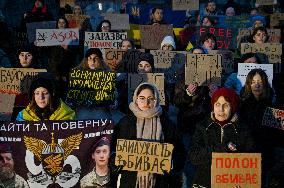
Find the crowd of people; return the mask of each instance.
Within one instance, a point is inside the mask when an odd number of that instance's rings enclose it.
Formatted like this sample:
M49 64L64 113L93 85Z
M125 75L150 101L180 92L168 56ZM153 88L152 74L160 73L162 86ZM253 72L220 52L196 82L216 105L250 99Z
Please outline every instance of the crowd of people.
M199 38L196 34L197 27L214 27L216 20L214 16L222 15L227 16L235 16L243 14L249 14L251 23L248 27L252 34L238 39L237 49L230 49L234 54L234 70L222 80L221 86L211 81L208 85L201 85L196 82L186 83L184 66L177 71L179 79L174 83L165 79L165 105L161 105L161 97L157 87L154 83L143 82L137 86L129 104L127 73L143 74L148 73L156 73L154 56L150 53L149 49L141 50L138 42L131 38L124 39L120 43L120 49L127 50L118 64L107 64L104 55L104 50L97 48L84 49L84 32L122 32L112 29L112 23L108 20L103 20L96 27L92 27L89 19L84 20L80 26L80 37L78 46L68 45L38 47L35 42L24 44L15 52L9 48L9 27L3 18L0 23L0 68L23 68L46 69L48 72L40 73L34 77L27 93L17 94L11 119L13 121L83 120L88 119L112 119L115 125L112 140L103 137L91 148L91 158L96 162L92 171L85 176L80 178L80 187L139 187L143 188L166 187L182 187L207 188L211 187L211 175L212 153L262 153L262 164L261 187L277 188L284 187L283 156L284 150L283 131L262 125L262 119L267 107L280 109L284 109L284 96L283 87L284 81L283 70L273 74L274 81L270 84L267 72L259 68L250 70L246 77L244 86L239 79L237 67L238 63L265 64L270 64L268 57L262 53L251 53L240 54L240 43L250 43L261 44L268 43L269 37L267 29L272 28L267 20L267 12L262 12L261 7L252 7L250 12L242 12L242 7L232 0L223 5L223 10L219 9L214 0L209 0L205 5L205 10L190 13L179 35L168 36L164 37L158 50L171 51L184 51L188 54L208 54L217 49L217 40L215 34L207 33ZM123 166L115 166L111 160L111 153L116 152L116 139L122 139L170 143L174 145L171 171L162 175L148 172L136 172L123 170ZM81 70L88 70L112 72L116 72L115 98L112 104L98 107L94 104L82 105L77 105L67 100L67 96L70 73L73 68ZM78 5L61 8L56 19L49 12L43 0L36 0L33 9L26 13L18 28L27 33L26 23L56 20L56 29L70 28L68 22L64 15L68 13L79 15L83 14L83 9ZM21 187L29 187L26 181L14 171L15 162L13 158L15 151L6 143L0 143L0 188ZM148 25L157 25L170 24L164 19L163 8L154 6L151 10ZM137 57L130 62L128 57ZM124 6L121 12L125 11ZM283 43L283 39L278 42Z

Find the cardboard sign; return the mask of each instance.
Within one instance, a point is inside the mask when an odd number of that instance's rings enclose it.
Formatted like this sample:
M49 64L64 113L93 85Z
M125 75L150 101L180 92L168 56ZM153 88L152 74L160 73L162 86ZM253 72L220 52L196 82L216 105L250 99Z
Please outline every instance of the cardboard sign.
M28 23L26 24L28 36L28 39L29 43L34 43L32 42L36 41L36 30L39 29L52 29L56 28L56 21L46 21L44 22L36 22Z
M10 93L17 94L24 93L28 93L30 85L34 76L41 72L46 72L46 69L42 69L24 68L0 68L0 91L4 93Z
M81 27L83 23L85 20L90 18L90 16L86 15L81 15L69 14L65 14L65 16L68 21L69 28L76 28L81 29Z
M154 59L155 72L164 73L166 81L171 83L175 83L181 80L184 76L183 72L186 60L186 54L189 52L175 51L156 50L152 50L149 52L153 55Z
M79 30L77 29L36 29L36 45L39 46L51 46L70 45L79 45Z
M267 55L270 64L271 62L274 66L274 73L280 73L281 71L281 62L282 48L282 44L278 43L266 43L262 44L248 43L242 43L241 46L241 54L250 53L248 52L258 53L262 53Z
M64 8L66 4L68 4L72 7L76 6L75 5L75 1L77 0L60 0L60 7L63 7Z
M237 77L240 81L243 87L245 84L246 78L249 72L254 69L260 69L264 70L268 77L268 80L271 87L272 87L273 73L273 64L263 64L245 63L238 63L238 73Z
M120 65L119 64L120 61L122 60L123 56L127 50L119 49L105 49L105 59L104 57L105 63L113 70L111 71L116 71L118 70Z
M179 10L199 10L199 1L193 0L172 0L172 10L178 11Z
M0 93L0 121L10 121L11 119L12 114L15 101L15 99L16 95L12 94L10 94Z
M270 25L273 27L279 26L280 25L280 21L284 21L284 13L273 13L275 14L271 14L270 17Z
M94 166L94 162L91 157L92 153L92 147L103 137L107 137L110 141L114 126L111 120L103 119L95 119L93 120L56 121L18 122L8 122L0 125L1 131L0 142L8 144L12 147L13 153L13 158L15 162L15 172L26 180L30 187L80 187L80 179L93 170Z
M226 73L232 73L234 70L234 66L235 62L234 64L233 52L229 50L208 50L208 53L211 54L221 54L223 59L222 68L222 70Z
M273 108L267 107L262 120L262 125L282 130L284 130L284 110L277 109Z
M114 91L115 87L116 74L112 72L90 70L72 69L70 73L69 87L68 91L67 96L68 103L75 103L76 105L91 106L91 105L102 106L113 104L115 97Z
M139 84L146 82L153 84L156 86L159 92L160 105L165 105L165 94L164 87L165 89L164 82L164 74L162 73L142 73L138 74L128 74L128 102L130 103L132 100L133 95L135 90Z
M206 27L200 27L199 31L198 36L202 37L206 34L209 33L213 34L216 38L216 44L217 49L234 49L236 44L235 45L235 41L233 41L233 35L237 35L233 29L229 28L224 28Z
M211 188L221 188L236 187L238 186L244 188L261 188L261 153L214 153L213 151L212 155L211 178Z
M256 0L256 4L261 5L272 5L277 4L277 0Z
M111 23L111 29L114 30L130 30L129 19L129 15L127 14L120 14L110 13L108 14L104 14L104 18L105 20L109 20Z
M141 48L146 49L160 49L161 43L165 36L173 36L173 26L171 25L140 25L139 28L140 28L141 36Z
M112 48L119 49L121 46L122 39L123 40L127 38L127 33L125 32L122 33L118 32L85 32L85 46L87 46L90 48Z
M221 85L222 61L222 55L218 54L212 55L206 54L208 55L202 54L188 54L187 57L187 61L185 67L185 84L187 85L194 82L197 82L199 86L206 86L212 82L217 85Z
M279 43L281 39L281 29L267 29L269 40L268 38L268 43ZM246 28L242 28L240 29L239 30L238 39L238 43L243 42L241 43L245 43L249 42L248 39L252 33L254 31L251 29Z
M123 170L132 171L140 171L153 173L160 174L164 174L165 172L169 173L171 169L171 164L172 152L174 147L172 144L164 143L153 142L141 141L132 140L118 139L117 141L116 150L115 165L124 165Z

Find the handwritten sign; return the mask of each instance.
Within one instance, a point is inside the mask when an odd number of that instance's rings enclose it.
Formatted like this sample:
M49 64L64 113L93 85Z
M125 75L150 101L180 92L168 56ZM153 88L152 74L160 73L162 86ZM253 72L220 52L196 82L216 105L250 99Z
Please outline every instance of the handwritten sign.
M26 24L28 36L28 39L29 43L34 43L32 42L36 41L36 30L39 29L52 29L56 28L56 21L46 21L44 22L36 22L28 23Z
M111 29L114 30L130 30L129 19L129 15L127 14L123 14L107 13L109 14L104 14L104 18L105 20L109 20L111 23Z
M277 4L277 0L256 0L256 4L263 5L272 5Z
M284 13L274 13L270 15L270 24L272 27L279 26L280 26L280 21L284 21Z
M114 91L115 84L116 74L112 72L90 70L72 69L70 73L69 90L68 88L67 98L68 102L74 103L78 105L88 106L91 105L101 106L113 104L115 96Z
M115 163L118 167L118 165L124 165L123 170L134 171L141 171L159 174L163 174L166 172L170 173L171 165L171 161L173 148L174 148L172 144L165 143L151 142L131 140L119 139L118 138L116 148L116 154ZM149 148L146 151L145 148Z
M127 38L127 33L125 32L121 33L117 32L85 32L85 46L87 46L90 48L112 48L119 49L121 46L122 39L123 40Z
M141 36L141 48L146 49L160 49L160 47L161 43L165 36L173 36L173 26L171 25L140 25L139 28L140 28Z
M206 54L208 55L202 54L188 54L187 57L187 61L185 67L185 84L187 85L194 82L197 82L199 86L205 86L212 82L213 82L217 85L221 85L222 62L222 55L218 54Z
M119 49L105 49L105 62L113 71L117 71L118 70L120 65L119 64L123 57L123 56L127 50Z
M16 95L12 94L0 93L0 121L10 121L11 119L12 114L15 101L15 99Z
M0 142L8 144L11 146L14 152L13 158L15 162L15 172L26 180L30 187L47 187L54 186L54 181L58 184L57 187L80 187L80 176L81 178L93 170L93 160L91 156L93 152L92 149L95 143L103 137L107 137L110 141L113 133L114 126L111 120L105 119L86 119L88 120L68 121L54 121L6 122L0 125L1 131Z
M36 32L36 45L39 46L50 46L69 45L79 45L79 30L77 29L37 29Z
M245 63L238 63L238 73L237 77L240 81L243 87L245 84L246 78L249 72L254 69L260 69L264 70L268 77L268 79L270 86L272 86L273 74L273 64L263 64Z
M222 188L235 187L240 186L238 187L261 188L261 153L214 153L213 151L212 155L211 178L211 188Z
M193 0L172 0L172 9L177 11L180 10L199 10L199 1Z
M180 81L184 76L183 71L184 73L184 68L186 60L186 56L187 52L177 51L154 50L153 50L150 51L154 58L154 61L155 71L161 73L161 72L165 74L165 78L167 82L174 83Z
M241 54L250 53L248 52L257 53L262 53L267 55L270 64L271 62L274 66L274 73L280 73L281 71L281 62L282 48L282 44L278 43L266 43L262 44L250 43L242 43L241 46Z
M83 23L85 20L90 18L90 16L86 15L81 15L69 14L65 14L66 19L68 20L68 24L70 28L76 28L81 29L81 27Z
M28 93L32 80L38 73L42 72L46 72L46 69L42 69L24 68L0 68L0 91L4 93L10 93L17 94L24 93Z
M229 49L235 48L235 43L233 40L233 32L235 36L236 35L232 29L228 28L223 28L205 27L200 27L199 32L199 36L202 37L207 33L211 33L212 34L216 37L216 41L217 49Z
M211 54L221 54L223 59L222 68L222 69L224 72L225 73L232 73L234 70L234 66L235 62L234 64L233 52L229 50L208 50L208 53Z
M262 125L265 126L266 126L279 129L284 130L284 110L277 109L273 108L267 107L262 120Z
M138 74L128 74L128 100L129 104L132 100L132 97L134 93L135 90L139 84L146 82L153 84L156 86L159 92L160 103L161 105L165 105L165 94L164 87L165 89L164 82L164 74L162 73L142 73Z
M72 7L76 6L75 5L75 1L77 0L60 0L60 7L65 7L66 4L68 4Z

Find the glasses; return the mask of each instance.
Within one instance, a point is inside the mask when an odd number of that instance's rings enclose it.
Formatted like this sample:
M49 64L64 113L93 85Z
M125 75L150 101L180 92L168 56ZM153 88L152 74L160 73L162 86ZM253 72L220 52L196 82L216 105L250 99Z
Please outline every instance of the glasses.
M105 29L109 29L110 27L111 26L107 26L103 25L104 26L100 26Z
M155 98L151 97L147 98L143 97L138 97L137 100L138 100L142 103L149 103L147 102L152 103L153 103L157 100Z

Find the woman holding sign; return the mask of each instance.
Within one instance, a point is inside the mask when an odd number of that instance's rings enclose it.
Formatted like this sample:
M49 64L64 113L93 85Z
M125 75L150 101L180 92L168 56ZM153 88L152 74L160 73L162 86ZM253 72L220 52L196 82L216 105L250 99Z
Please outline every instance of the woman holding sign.
M239 98L233 89L221 88L213 93L211 100L211 104L213 110L210 115L197 125L196 130L194 134L192 142L193 142L192 146L189 152L189 158L193 164L197 166L197 170L193 182L193 187L211 187L211 180L210 182L211 174L211 168L212 152L217 152L221 153L228 152L238 152L236 153L252 151L254 148L254 144L246 126L239 121L237 113L239 105Z
M69 107L59 98L55 84L55 80L53 79L51 74L47 73L39 73L34 79L30 87L29 92L29 96L31 101L27 107L19 113L16 120L19 121L33 121L54 120L73 120L75 116L75 112Z
M121 188L125 187L129 188L140 187L154 188L155 187L178 187L180 182L179 177L174 175L178 168L183 168L183 154L177 152L181 152L182 143L177 144L177 138L178 138L174 124L169 121L165 116L162 116L162 109L159 103L159 94L156 86L149 83L143 83L138 86L134 92L133 99L129 106L131 113L122 119L115 128L114 134L114 138L119 139L136 140L156 142L167 143L172 143L174 146L173 154L172 158L174 163L170 173L164 173L164 175L159 175L145 171L132 172L128 171L122 171L120 183ZM176 164L175 158L178 154L180 163L180 165Z

